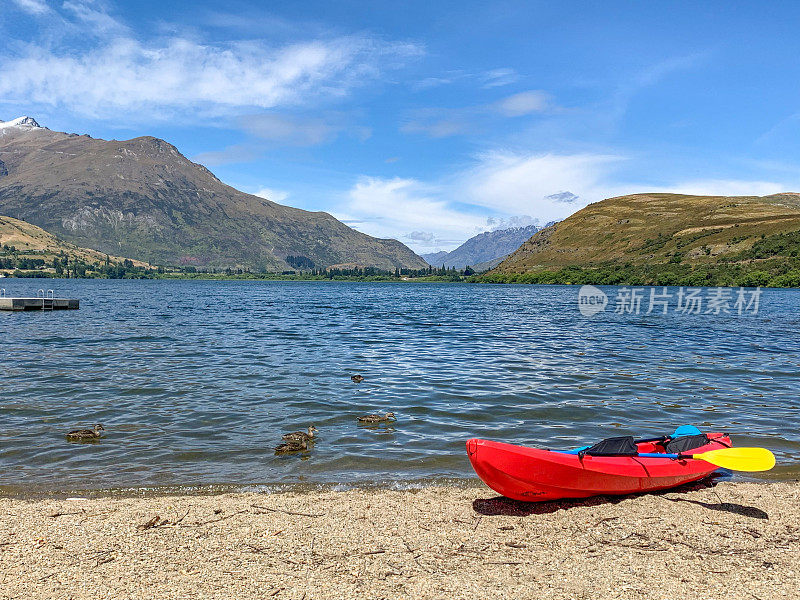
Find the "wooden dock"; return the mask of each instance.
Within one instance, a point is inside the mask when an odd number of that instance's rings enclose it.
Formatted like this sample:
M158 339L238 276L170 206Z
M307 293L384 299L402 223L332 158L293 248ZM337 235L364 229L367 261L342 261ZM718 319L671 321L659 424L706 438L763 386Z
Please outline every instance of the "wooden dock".
M55 298L51 291L47 294L42 294L37 297L7 297L4 293L0 293L0 310L10 311L53 310L72 310L79 309L79 299Z

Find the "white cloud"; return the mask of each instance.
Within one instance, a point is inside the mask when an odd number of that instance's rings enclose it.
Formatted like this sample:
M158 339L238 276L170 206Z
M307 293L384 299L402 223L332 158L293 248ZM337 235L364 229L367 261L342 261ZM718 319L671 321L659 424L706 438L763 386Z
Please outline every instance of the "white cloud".
M513 69L507 68L501 68L488 71L475 73L462 70L449 70L435 76L431 76L423 79L413 84L413 89L417 91L421 91L441 86L453 84L457 82L467 83L471 86L478 84L485 89L504 86L516 82L519 78L518 74Z
M333 215L359 230L374 236L399 238L418 251L425 252L447 245L454 248L464 240L464 231L478 232L485 229L486 215L470 214L453 207L441 198L443 190L413 179L393 178L361 177L347 194L341 211Z
M298 42L275 47L267 41L243 41L231 43L206 43L179 36L164 38L154 42L144 42L134 38L125 27L94 4L68 0L59 19L72 18L86 35L97 37L87 47L55 49L30 43L15 55L4 57L3 76L0 80L0 102L25 98L29 105L65 107L76 113L105 118L124 112L128 121L134 114L164 118L178 112L218 114L240 113L243 108L267 108L313 104L315 100L341 97L410 57L421 53L420 47L409 43L394 43L364 36L347 36ZM44 4L36 0L15 0L31 10Z
M270 141L272 147L279 145L306 146L314 146L329 142L344 132L361 141L368 139L373 132L370 128L353 124L354 116L339 112L325 112L320 116L310 116L306 114L288 114L270 113L254 115L238 118L238 124L241 129L261 139Z
M36 15L41 15L49 12L50 8L44 0L12 0L19 8L29 13Z
M482 87L486 88L499 87L511 84L517 81L519 77L515 70L510 68L499 68L482 73L480 77L482 79L483 83Z
M631 74L626 74L615 92L611 97L608 105L603 107L603 118L612 125L618 123L624 116L635 97L643 90L658 84L663 80L680 72L694 69L705 63L710 57L710 52L703 52L686 55L672 57L653 64L637 73Z
M473 75L463 70L450 70L438 76L427 77L413 84L412 88L417 91L420 91L445 85L449 85L462 80L468 80L474 77Z
M128 32L128 28L108 14L103 6L95 2L84 0L66 0L62 6L63 9L74 16L78 21L84 25L84 30L96 37L115 34L120 35Z
M614 166L623 160L620 156L597 154L575 154L571 155L515 153L509 152L491 152L480 156L477 164L472 168L458 175L456 186L469 202L505 214L531 214L544 222L564 217L590 202L603 199L605 190L610 187L608 178ZM566 191L578 196L580 201L565 204L558 195Z
M511 117L521 116L536 112L541 112L548 108L549 102L548 96L545 92L537 90L531 90L512 95L500 101L495 104L496 109L503 115Z
M424 243L428 245L434 243L438 243L440 242L438 238L435 233L431 232L421 231L414 231L404 235L405 239L413 241L420 242Z
M277 203L281 203L288 198L290 194L286 191L273 189L265 187L263 187L253 194L254 195Z
M274 114L263 114L249 117L243 117L240 121L241 127L259 138L278 143L301 146L311 146L320 144L333 138L342 127L333 125L320 118L306 118Z
M550 96L546 92L539 90L531 90L511 95L493 103L453 108L427 108L417 109L411 112L408 119L400 128L401 132L416 134L420 133L435 138L439 138L474 133L496 124L498 117L518 117L535 113L540 113L556 108L551 102Z
M487 229L491 231L496 231L514 228L526 227L532 225L538 225L541 221L528 215L515 215L507 218L495 217L489 217L486 221Z
M203 152L192 157L191 160L209 167L227 164L250 162L257 159L263 154L263 150L257 148L251 144L238 144L224 148L223 150Z

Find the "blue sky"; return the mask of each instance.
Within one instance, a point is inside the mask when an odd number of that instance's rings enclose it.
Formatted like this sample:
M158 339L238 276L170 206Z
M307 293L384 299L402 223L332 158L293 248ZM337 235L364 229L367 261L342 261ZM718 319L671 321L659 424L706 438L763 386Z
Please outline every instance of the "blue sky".
M565 217L588 203L618 194L645 191L758 195L800 189L800 4L793 2L407 2L403 3L202 1L0 0L0 120L28 114L52 129L120 140L148 134L163 138L237 188L306 210L325 210L370 235L398 238L419 252L451 249L481 230Z

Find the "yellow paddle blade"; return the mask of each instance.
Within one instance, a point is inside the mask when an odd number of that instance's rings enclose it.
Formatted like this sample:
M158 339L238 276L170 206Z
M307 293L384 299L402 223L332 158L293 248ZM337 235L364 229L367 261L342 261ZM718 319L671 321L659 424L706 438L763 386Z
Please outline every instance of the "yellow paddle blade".
M717 466L732 470L743 471L766 471L772 469L776 462L775 458L772 452L764 448L748 447L739 447L737 448L725 448L692 455L692 458L706 461Z

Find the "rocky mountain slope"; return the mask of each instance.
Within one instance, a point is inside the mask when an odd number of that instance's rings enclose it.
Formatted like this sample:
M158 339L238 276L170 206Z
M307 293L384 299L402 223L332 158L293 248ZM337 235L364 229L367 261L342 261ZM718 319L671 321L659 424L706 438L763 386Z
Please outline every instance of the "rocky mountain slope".
M171 144L151 136L122 141L94 139L88 136L56 132L40 127L32 118L24 117L0 124L0 213L26 221L74 244L111 254L129 256L155 264L250 268L258 270L280 270L292 267L286 257L300 257L320 268L345 262L391 270L397 268L424 268L427 264L399 241L374 238L349 228L327 213L305 211L285 206L237 190L223 183L204 167L188 160Z
M515 250L532 236L540 229L535 224L524 227L519 227L486 232L476 235L451 252L438 252L421 256L430 264L437 267L443 266L461 269L467 266L475 266L481 264L485 264L493 266L492 262L509 254Z
M800 231L800 194L786 193L762 197L696 196L658 193L632 195L608 199L589 205L561 222L541 230L499 265L492 273L505 274L521 273L572 266L591 267L619 264L646 265L673 263L708 265L747 258L755 245L764 245L765 240Z

